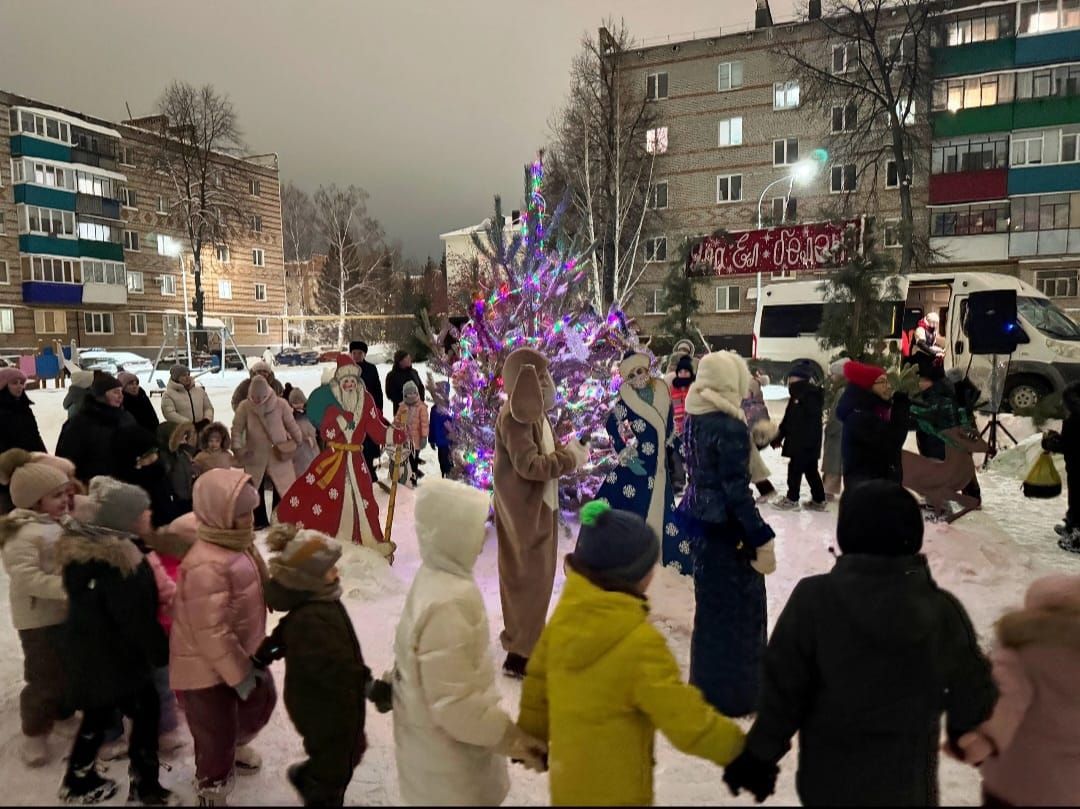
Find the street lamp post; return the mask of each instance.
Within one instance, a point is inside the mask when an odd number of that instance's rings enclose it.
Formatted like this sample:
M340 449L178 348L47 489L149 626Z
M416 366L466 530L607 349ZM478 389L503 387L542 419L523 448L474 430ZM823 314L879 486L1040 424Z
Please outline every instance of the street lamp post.
M178 259L181 268L184 308L184 326L188 368L193 367L193 360L191 342L189 312L189 305L186 282L186 266L183 259L183 247L179 241L171 237L166 237L165 249L168 255L175 255ZM224 370L224 361L222 366Z

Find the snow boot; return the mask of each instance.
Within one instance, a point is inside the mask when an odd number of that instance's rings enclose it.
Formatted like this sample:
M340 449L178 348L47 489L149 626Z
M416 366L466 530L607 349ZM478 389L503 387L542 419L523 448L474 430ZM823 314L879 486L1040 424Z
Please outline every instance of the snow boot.
M799 509L799 501L791 500L786 496L781 496L770 501L771 506L783 511L791 511Z
M159 782L140 784L135 776L131 774L127 803L148 806L178 806L182 804L182 800L179 795L161 786Z
M236 748L234 759L236 774L243 776L254 775L262 768L262 760L260 754L248 745L241 745Z
M26 767L35 768L43 766L51 760L51 754L48 743L48 733L34 736L24 736L20 749L20 756Z
M1067 535L1062 537L1058 540L1058 544L1061 549L1073 553L1080 554L1080 530L1074 529Z
M818 512L826 512L828 509L827 501L818 502L809 499L801 504L803 509Z
M513 653L509 653L504 662L502 668L503 674L513 679L522 680L525 676L528 659L519 655Z
M1054 530L1057 535L1063 537L1067 537L1073 530L1072 526L1067 522L1063 522L1054 526Z
M91 805L101 803L109 799L115 795L118 789L116 781L103 777L92 764L88 769L82 772L76 771L68 772L63 779L58 795L60 801L67 804Z

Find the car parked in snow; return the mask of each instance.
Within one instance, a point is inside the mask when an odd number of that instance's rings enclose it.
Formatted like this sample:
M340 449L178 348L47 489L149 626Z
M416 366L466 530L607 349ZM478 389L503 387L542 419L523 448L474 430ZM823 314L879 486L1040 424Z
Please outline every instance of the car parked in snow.
M137 375L147 374L153 370L153 363L147 358L130 352L97 350L86 350L79 353L78 364L83 370L100 370L114 375L122 371L126 371Z
M291 348L285 348L275 355L275 364L284 366L316 365L319 361L319 353L312 350L302 350Z

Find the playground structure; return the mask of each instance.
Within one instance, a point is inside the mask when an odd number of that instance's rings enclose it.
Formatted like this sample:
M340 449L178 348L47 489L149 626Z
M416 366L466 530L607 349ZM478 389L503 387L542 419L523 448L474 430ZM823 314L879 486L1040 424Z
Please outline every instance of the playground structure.
M215 370L213 365L195 375L200 376L204 373L222 371L227 367L226 360L227 349L229 344L239 357L244 357L224 321L217 318L204 316L202 329L197 327L193 316L186 316L183 351L190 368L192 354L191 349L191 334L217 335L220 351L211 356L219 356L219 364ZM166 330L162 342L145 383L146 389L152 393L164 390L164 382L159 380L157 390L151 384L167 349L171 346L173 357L179 356L181 352L181 332L177 324L173 323Z

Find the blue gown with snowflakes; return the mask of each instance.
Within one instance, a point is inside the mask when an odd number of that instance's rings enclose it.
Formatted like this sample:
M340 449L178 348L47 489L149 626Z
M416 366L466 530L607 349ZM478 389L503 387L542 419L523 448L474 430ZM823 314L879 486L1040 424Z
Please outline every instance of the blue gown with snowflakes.
M606 422L606 428L619 455L618 467L608 474L597 495L615 508L639 514L655 530L662 541L662 563L687 576L693 573L689 544L683 534L675 510L675 500L668 472L667 454L678 451L678 440L674 427L673 410L668 389L662 380L654 379L649 381L652 393L651 403L629 384L622 384L619 397ZM627 445L621 434L620 425L636 439L636 447Z

